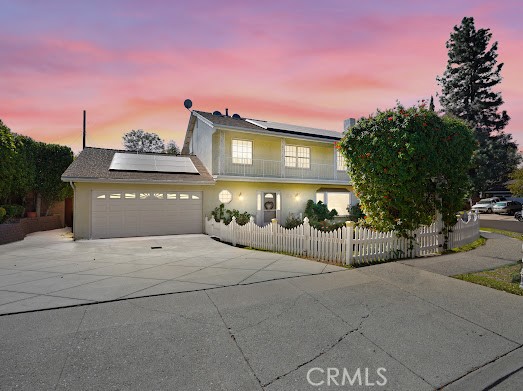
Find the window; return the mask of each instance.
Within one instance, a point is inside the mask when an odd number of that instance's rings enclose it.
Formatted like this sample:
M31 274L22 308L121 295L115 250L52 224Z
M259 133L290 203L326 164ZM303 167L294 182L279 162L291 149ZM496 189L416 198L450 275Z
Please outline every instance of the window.
M194 195L191 195L191 199L196 200L200 199L200 197L196 195L192 194Z
M113 193L112 195L111 193L109 198L112 199L119 199L121 198L121 194L119 193Z
M149 193L140 193L140 199L147 199L151 197L151 194Z
M310 148L308 147L297 146L289 145L285 145L285 166L288 167L302 168L309 169L310 167Z
M167 193L167 199L177 199L177 194L175 193Z
M328 191L328 189L319 189L316 194L316 202L322 201L330 210L335 209L339 216L345 216L349 213L347 209L351 202L351 193L345 190L341 190L333 189L335 191Z
M105 199L106 198L105 194L104 194L97 196L97 199Z
M189 199L189 194L187 194L181 193L179 199Z
M347 166L346 161L344 157L340 152L341 151L336 151L337 157L337 170L340 171L345 171L347 170Z
M237 164L243 164L252 165L252 156L253 150L252 145L252 141L245 140L241 140L233 139L232 142L232 163Z
M232 194L230 191L226 190L222 190L219 194L219 201L224 204L226 204L232 201Z
M159 199L164 199L164 194L162 193L154 193L154 198Z
M125 199L134 199L136 198L136 194L134 193L125 193Z

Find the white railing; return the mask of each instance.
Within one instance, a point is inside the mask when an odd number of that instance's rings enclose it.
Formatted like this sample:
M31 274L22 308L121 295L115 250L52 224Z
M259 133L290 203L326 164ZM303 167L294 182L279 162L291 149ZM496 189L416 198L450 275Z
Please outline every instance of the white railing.
M221 166L217 167L215 174L220 175L224 175L250 177L289 178L306 179L315 179L335 181L340 181L349 182L348 174L344 171L338 171L336 167L332 164L323 164L311 163L309 168L287 167L282 161L278 160L250 159L249 164L235 163L232 157L225 157L222 162Z
M404 258L412 258L441 252L444 241L443 226L441 221L420 228L410 234L415 238L414 242L398 236L393 232L379 232L366 228L356 226L351 222L347 222L345 226L330 232L324 232L311 227L306 217L303 224L292 229L288 229L278 224L275 219L269 224L263 227L256 225L252 216L250 221L243 226L237 225L235 218L226 226L223 221L217 222L213 219L205 219L205 234L218 238L233 245L241 245L263 250L287 253L293 255L304 256L324 261L350 265ZM448 235L449 248L455 248L474 241L479 238L479 214L469 213L465 222L461 217Z

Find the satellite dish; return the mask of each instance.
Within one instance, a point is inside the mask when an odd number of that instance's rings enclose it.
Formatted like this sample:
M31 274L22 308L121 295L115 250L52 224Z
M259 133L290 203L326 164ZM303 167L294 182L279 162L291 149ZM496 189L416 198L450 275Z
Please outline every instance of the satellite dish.
M190 99L186 99L184 102L184 106L186 109L190 109L192 106L192 101Z
M217 111L215 111L214 110L213 115L220 116L222 115L221 112Z
M241 116L238 114L233 114L232 118L239 119L241 119Z

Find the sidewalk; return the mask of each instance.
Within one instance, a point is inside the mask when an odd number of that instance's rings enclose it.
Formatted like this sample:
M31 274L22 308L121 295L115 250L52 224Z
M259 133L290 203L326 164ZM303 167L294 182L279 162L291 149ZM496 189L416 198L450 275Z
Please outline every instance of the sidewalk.
M422 258L400 261L399 263L446 276L476 272L488 269L492 269L507 265L514 264L522 258L522 242L516 239L510 238L503 235L486 232L481 232L481 235L487 239L487 243L483 246L471 251L446 255Z

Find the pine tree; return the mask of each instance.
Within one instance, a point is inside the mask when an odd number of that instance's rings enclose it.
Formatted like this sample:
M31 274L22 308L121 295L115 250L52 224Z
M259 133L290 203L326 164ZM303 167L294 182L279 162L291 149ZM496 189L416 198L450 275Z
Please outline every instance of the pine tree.
M444 111L468 122L474 128L478 145L478 152L474 159L474 168L470 173L475 192L482 192L496 184L502 184L508 179L508 175L515 169L519 161L516 144L512 139L511 135L503 132L510 119L506 111L499 111L500 106L504 103L501 93L493 90L502 80L500 73L504 63L497 63L497 55L498 43L494 42L489 48L492 35L489 28L476 30L473 17L464 17L460 26L455 26L446 45L448 52L448 62L443 76L436 78L442 87L440 103Z
M435 111L435 108L433 96L432 95L430 99L429 110L431 111Z

